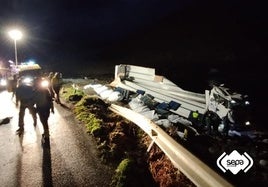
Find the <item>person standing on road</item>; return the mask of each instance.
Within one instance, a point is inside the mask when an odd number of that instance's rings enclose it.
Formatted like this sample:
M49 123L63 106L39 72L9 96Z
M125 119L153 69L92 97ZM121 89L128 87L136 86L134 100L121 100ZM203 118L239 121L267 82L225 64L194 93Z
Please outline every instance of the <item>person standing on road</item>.
M54 112L54 108L52 96L49 90L49 81L40 77L37 77L35 81L35 98L36 110L43 127L42 141L44 141L44 144L49 138L49 134L48 119L50 114L50 110L53 114Z
M54 98L53 90L52 85L52 79L54 75L53 71L52 73L51 71L47 77L47 79L49 82L48 88L53 98Z
M51 81L52 85L52 88L55 95L55 99L56 103L61 104L60 97L59 93L62 85L62 78L60 73L58 72L56 72Z
M34 92L32 83L25 82L24 84L23 79L24 78L20 78L17 89L16 90L16 106L18 107L19 104L19 117L18 124L19 128L16 132L20 135L24 132L24 121L25 111L27 107L29 111L33 118L34 124L35 127L37 122L36 110L34 106L35 105L34 100Z
M13 75L12 80L10 82L11 86L10 84L10 88L12 93L12 100L16 94L17 85L18 81L17 75Z

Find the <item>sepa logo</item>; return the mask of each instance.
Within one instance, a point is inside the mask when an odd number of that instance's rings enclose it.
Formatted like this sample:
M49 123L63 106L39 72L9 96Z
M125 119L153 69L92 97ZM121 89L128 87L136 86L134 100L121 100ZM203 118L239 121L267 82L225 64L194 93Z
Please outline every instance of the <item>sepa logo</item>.
M253 161L251 157L245 152L241 155L235 150L230 154L228 155L224 152L217 160L217 165L224 173L228 170L230 170L235 176L240 170L244 170L245 173L252 167L253 163Z

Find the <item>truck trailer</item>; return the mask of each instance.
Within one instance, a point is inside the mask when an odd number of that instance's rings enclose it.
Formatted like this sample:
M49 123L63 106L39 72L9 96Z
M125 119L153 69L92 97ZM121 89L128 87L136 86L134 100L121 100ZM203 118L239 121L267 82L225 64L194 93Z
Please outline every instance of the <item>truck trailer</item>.
M192 122L193 125L198 125L198 130L208 134L215 134L228 135L228 133L248 128L252 125L251 122L250 107L251 107L248 96L234 92L223 84L219 85L213 84L210 90L205 90L204 93L198 93L185 90L181 88L164 76L156 75L154 68L143 67L139 66L121 64L116 66L115 71L115 76L114 81L110 84L113 86L122 88L133 92L137 92L142 90L144 94L148 94L153 97L155 101L165 107L171 112L180 116Z

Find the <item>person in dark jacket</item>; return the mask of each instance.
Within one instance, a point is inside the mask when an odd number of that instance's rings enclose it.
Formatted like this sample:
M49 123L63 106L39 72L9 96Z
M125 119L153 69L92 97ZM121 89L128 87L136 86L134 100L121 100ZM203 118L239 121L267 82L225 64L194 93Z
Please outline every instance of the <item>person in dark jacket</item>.
M19 81L18 86L16 89L15 95L16 97L16 106L20 105L19 106L19 118L18 123L19 129L16 131L19 135L23 133L24 131L24 121L25 111L27 107L29 111L33 118L34 124L35 127L36 125L37 120L36 111L34 105L35 105L34 100L34 94L33 85L32 87L31 83L23 82L24 78L22 77Z
M42 137L43 141L45 141L49 138L49 134L48 119L50 115L50 112L54 113L54 109L53 100L52 96L49 90L49 81L45 79L39 78L38 77L35 81L35 98L36 110L43 127L43 132Z
M10 81L10 87L12 94L12 100L16 94L17 85L18 81L18 79L17 75L13 75L13 77Z

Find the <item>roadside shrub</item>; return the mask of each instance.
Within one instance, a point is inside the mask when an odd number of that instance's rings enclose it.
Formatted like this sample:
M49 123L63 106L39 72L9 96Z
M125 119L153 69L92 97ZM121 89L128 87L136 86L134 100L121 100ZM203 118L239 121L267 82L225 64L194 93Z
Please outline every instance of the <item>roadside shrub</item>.
M132 160L128 158L124 159L120 162L120 163L115 171L115 175L113 177L112 181L111 186L120 187L128 186L127 185L127 177L131 169L133 164L133 160Z
M99 136L97 135L100 134L101 130L101 126L102 120L99 119L95 117L95 115L90 113L86 119L87 123L86 121L86 125L87 131L95 136Z
M83 96L85 95L83 91L82 90L74 89L72 85L71 84L67 84L63 86L61 90L61 95L65 100L70 101L76 102L80 101Z

